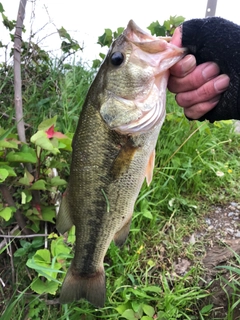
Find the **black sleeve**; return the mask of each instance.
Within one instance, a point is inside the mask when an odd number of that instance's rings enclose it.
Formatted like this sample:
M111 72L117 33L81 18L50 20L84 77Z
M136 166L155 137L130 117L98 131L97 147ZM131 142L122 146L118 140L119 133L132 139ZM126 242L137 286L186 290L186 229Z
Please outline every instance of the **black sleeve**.
M222 94L219 102L216 107L199 119L201 121L206 119L211 121L220 120L235 119L240 120L240 26L237 25L227 20L216 17L209 17L211 18L199 19L195 19L184 22L182 28L182 45L188 48L190 52L195 55L198 64L209 61L213 61L218 64L222 73L227 74L230 78L230 83L228 89Z

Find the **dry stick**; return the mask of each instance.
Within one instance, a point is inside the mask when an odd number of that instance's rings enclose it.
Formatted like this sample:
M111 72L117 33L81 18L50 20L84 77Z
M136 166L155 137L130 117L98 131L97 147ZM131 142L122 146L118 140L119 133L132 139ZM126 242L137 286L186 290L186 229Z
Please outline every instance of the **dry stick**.
M20 233L19 228L19 227L17 224L9 233L8 235L3 235L3 238L1 233L0 235L1 235L0 238L2 237L3 239L0 243L0 253L1 251L4 247L7 247L8 243L6 239L5 238L5 237L10 238L8 237L13 237L14 233L18 230ZM1 232L2 234L3 232L3 230L0 230ZM24 236L27 237L28 237L28 235Z
M17 238L20 239L28 238L41 237L47 237L50 235L48 234L39 234L23 235L1 235L0 233L0 238L13 239Z
M11 264L12 276L12 283L15 283L15 271L13 259L13 252L11 242L12 241L8 240L9 246L8 245L9 251L10 260Z

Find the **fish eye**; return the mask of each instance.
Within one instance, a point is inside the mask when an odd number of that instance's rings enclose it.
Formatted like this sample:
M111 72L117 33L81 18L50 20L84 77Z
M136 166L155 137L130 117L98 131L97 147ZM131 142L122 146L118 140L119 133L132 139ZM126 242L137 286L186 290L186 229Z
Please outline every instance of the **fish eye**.
M120 52L114 52L111 56L111 61L112 65L116 66L120 66L124 60L124 55Z

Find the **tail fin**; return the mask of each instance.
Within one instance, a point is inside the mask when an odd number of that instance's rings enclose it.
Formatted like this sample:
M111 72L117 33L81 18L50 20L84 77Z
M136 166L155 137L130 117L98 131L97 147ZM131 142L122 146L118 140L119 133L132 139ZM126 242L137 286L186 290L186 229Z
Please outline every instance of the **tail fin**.
M96 307L100 308L104 306L106 293L105 274L103 266L97 273L85 275L79 275L74 269L71 264L67 273L62 286L60 297L60 303L63 304L69 303L78 300L82 299L82 298L87 300Z

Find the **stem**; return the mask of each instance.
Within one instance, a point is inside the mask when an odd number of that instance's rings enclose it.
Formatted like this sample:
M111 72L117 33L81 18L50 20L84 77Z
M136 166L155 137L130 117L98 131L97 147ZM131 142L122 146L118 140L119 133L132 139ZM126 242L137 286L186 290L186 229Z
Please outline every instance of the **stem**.
M32 231L26 228L26 223L25 219L23 215L20 211L18 208L14 214L16 220L19 226L22 230L22 231L25 235L29 235L32 234ZM0 185L0 190L2 194L3 197L9 206L16 207L15 203L7 186L3 184Z
M18 14L17 18L15 34L14 39L14 91L15 111L17 126L18 135L21 142L26 142L25 130L23 117L22 98L22 90L21 67L21 54L22 34L23 24L25 13L25 9L27 0L20 0Z

